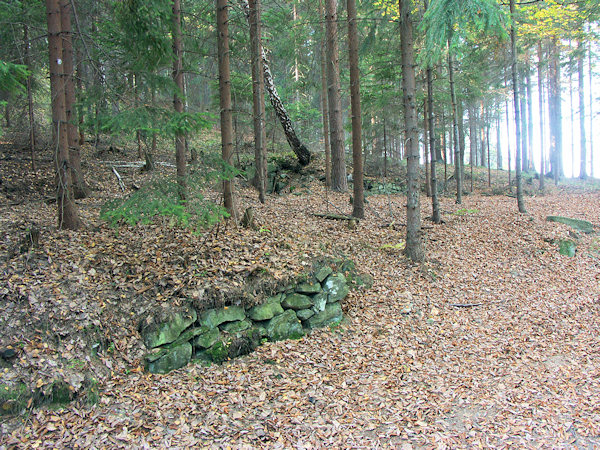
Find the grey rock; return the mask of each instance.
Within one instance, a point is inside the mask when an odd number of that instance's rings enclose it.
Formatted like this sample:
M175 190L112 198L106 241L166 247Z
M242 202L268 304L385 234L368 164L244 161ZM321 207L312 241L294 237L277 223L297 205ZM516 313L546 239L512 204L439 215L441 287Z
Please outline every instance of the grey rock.
M304 309L296 312L298 319L301 319L299 320L304 321L308 319L314 315L315 313L316 312L312 309Z
M222 330L228 333L233 334L243 331L251 327L253 323L249 320L245 319L244 320L232 322L228 322L220 326Z
M296 310L306 309L312 307L314 304L311 298L305 295L296 293L292 293L287 295L282 302L282 306L287 309L291 309Z
M346 279L343 274L337 273L329 276L326 280L323 287L324 291L328 294L328 303L333 303L341 300L346 297L349 292L349 288L347 284Z
M341 321L343 317L343 313L339 301L334 303L328 303L326 306L324 311L320 312L309 318L306 324L309 328L318 328L337 322Z
M302 283L297 286L295 290L297 293L310 295L311 294L316 294L320 292L321 291L321 287L320 283L311 283L305 282L307 283Z
M324 311L327 301L328 296L326 293L322 292L313 297L314 307L313 305L313 310L316 314L317 313Z
M215 328L223 323L244 320L246 316L244 309L238 306L231 306L218 309L211 309L203 312L199 320L200 324L211 328Z
M211 347L220 339L221 333L218 328L213 328L203 334L196 337L194 341L194 347L199 348L207 348Z
M315 277L320 283L324 281L333 271L331 267L329 266L323 266L316 271Z
M171 371L185 366L190 362L192 353L192 345L188 342L184 342L183 344L169 348L162 349L155 354L148 355L146 358L146 366L148 371L154 373L165 374Z
M178 311L173 311L159 318L150 317L141 324L140 331L143 341L147 348L155 348L165 344L171 343L177 339L183 331L196 321L197 317L196 311L189 306Z
M292 338L300 338L303 334L303 329L301 323L300 323L294 310L288 309L283 314L276 316L269 321L266 328L268 338L272 341L282 340Z
M248 310L248 317L254 321L268 320L275 316L283 313L283 309L281 306L281 296L279 295L274 297L270 297L266 302L260 305L255 306Z

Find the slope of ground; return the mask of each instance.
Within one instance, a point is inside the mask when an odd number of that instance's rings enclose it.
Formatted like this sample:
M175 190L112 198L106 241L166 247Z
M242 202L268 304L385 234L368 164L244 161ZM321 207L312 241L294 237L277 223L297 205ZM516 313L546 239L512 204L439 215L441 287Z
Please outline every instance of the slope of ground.
M99 164L94 171L95 181L106 189L79 203L89 228L81 232L57 232L53 227L54 207L41 202L5 200L2 207L2 252L8 256L0 281L2 318L0 347L18 343L19 356L2 373L2 384L24 382L43 391L59 375L73 389L91 386L88 374L93 374L99 391L98 402L90 404L85 394L62 409L33 408L24 416L2 419L0 446L64 448L85 447L140 448L239 447L440 447L600 447L600 258L597 235L580 235L575 258L559 255L554 240L571 236L568 226L544 221L546 216L558 214L588 220L598 227L599 192L567 189L525 199L529 214L518 214L515 199L505 196L468 195L459 206L450 197L440 199L444 225L433 225L424 219L427 260L423 265L410 265L395 246L404 239L404 197L370 196L365 219L352 231L343 222L314 217L313 212L349 212L348 195L328 193L316 182L300 195L270 196L266 205L259 204L251 190L241 190L240 205L255 207L258 230L219 226L200 236L159 224L113 230L97 220L98 206L105 198L112 175L109 168ZM163 376L144 373L139 366L143 351L136 328L139 313L159 305L202 296L203 286L226 279L241 283L258 270L282 279L301 272L320 254L350 257L376 280L372 290L352 292L345 304L346 322L336 328L316 331L301 340L266 344L252 354L217 366L192 365ZM41 247L25 253L15 252L19 237L33 221L41 230ZM432 210L423 197L423 219Z

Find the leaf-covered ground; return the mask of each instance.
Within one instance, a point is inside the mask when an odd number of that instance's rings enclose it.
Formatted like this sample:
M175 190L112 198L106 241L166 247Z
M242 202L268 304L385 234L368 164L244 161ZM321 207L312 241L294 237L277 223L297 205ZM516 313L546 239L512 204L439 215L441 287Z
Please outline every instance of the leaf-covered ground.
M270 196L266 205L260 205L253 190L240 190L240 207L254 206L259 227L255 231L228 224L197 235L161 224L113 229L98 220L99 204L119 192L109 165L94 162L92 183L101 189L79 204L88 229L75 233L55 230L53 205L22 188L3 192L0 223L1 253L7 258L0 274L0 348L15 347L19 355L3 366L2 387L24 382L30 389L49 390L53 380L62 379L80 395L63 409L36 407L17 417L4 417L0 429L0 447L99 448L271 447L276 448L344 447L446 448L477 447L567 447L594 448L600 446L600 241L598 235L579 235L575 257L560 256L555 239L572 238L569 226L544 221L547 215L561 215L588 220L599 228L600 192L578 188L552 189L549 193L526 198L529 215L518 214L514 197L469 194L459 206L449 197L440 199L444 225L434 225L424 219L432 213L427 199L422 197L427 261L421 265L409 264L396 246L404 237L404 197L370 196L365 219L352 231L344 223L316 217L312 213L351 211L347 195L327 193L316 181L298 195ZM190 365L167 375L147 375L139 366L144 349L136 329L140 313L189 298L202 299L207 286L236 286L265 271L279 281L303 272L314 258L323 255L352 257L360 270L371 274L376 282L371 290L352 292L344 304L347 321L337 328L314 331L303 339L266 344L252 354L217 366ZM19 241L32 224L40 228L40 247L21 253ZM143 176L132 170L124 174L127 183L141 182ZM11 185L10 165L4 165L3 186ZM40 171L32 180L52 180L48 173Z

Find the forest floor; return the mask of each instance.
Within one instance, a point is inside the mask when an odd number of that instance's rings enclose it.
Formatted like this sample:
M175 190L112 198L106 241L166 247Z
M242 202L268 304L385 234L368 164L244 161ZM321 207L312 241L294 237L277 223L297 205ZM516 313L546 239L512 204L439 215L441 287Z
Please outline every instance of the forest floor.
M20 386L48 393L54 380L62 379L78 397L63 407L35 406L32 399L23 413L0 417L0 448L153 448L230 447L306 448L319 447L469 448L478 446L500 448L600 448L600 237L579 233L575 257L560 255L556 239L573 238L569 226L545 221L547 215L562 215L590 221L599 229L600 191L591 183L569 185L526 196L527 214L518 214L514 197L490 194L481 180L459 206L450 195L440 197L443 224L432 225L430 199L421 197L427 259L422 265L409 264L397 244L404 241L405 196L369 196L365 219L352 231L344 223L313 216L314 212L351 212L347 194L327 193L317 180L297 195L270 196L262 206L251 189L239 189L240 208L253 205L259 227L255 231L230 224L218 226L198 235L157 221L150 225L110 227L99 219L100 205L121 193L109 165L89 152L84 159L94 192L78 206L87 228L77 233L55 229L55 206L43 200L53 192L50 160L34 173L28 169L24 154L7 144L1 146L0 249L0 348L17 350L17 355L0 366L0 388L8 392ZM142 313L156 307L202 297L203 286L242 283L258 271L282 280L305 271L313 259L323 255L352 257L359 270L374 276L373 289L352 291L344 303L345 321L338 327L316 330L302 339L265 344L252 354L218 365L193 364L163 376L145 373L140 366L144 352L136 326ZM40 246L21 252L22 240L31 226L40 229ZM133 169L122 173L127 187L148 178Z

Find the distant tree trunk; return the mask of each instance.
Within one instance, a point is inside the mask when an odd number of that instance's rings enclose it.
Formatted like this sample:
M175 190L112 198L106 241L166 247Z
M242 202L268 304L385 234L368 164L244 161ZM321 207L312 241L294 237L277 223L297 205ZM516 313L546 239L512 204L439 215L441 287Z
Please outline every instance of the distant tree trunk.
M356 20L356 0L347 0L348 40L349 53L350 85L352 124L353 173L353 191L354 195L353 204L353 211L352 215L357 218L364 218L364 191L363 178L362 147L362 134L360 94L360 79L358 53L358 36Z
M76 57L77 61L76 72L76 78L77 80L76 84L77 90L81 95L84 91L84 86L83 81L85 77L84 70L83 59L80 51L76 49ZM78 142L80 147L85 144L84 117L84 112L83 105L79 104L77 108L78 122Z
M307 147L303 144L297 136L290 118L278 94L263 46L261 48L265 87L268 94L269 94L270 102L278 119L281 124L288 143L297 157L299 162L303 166L309 165L311 158L311 154ZM248 0L239 0L247 19L249 19L249 9Z
M571 178L574 178L574 169L575 165L574 161L575 145L574 139L575 131L574 108L573 103L573 60L572 55L573 49L571 39L569 39L569 61L568 68L569 76L568 80L569 98L569 108L570 130L570 144L571 166Z
M549 84L550 133L551 163L551 170L554 177L555 184L558 184L560 178L564 176L562 165L562 122L561 99L560 70L560 57L557 38L553 38L550 45L549 66L548 72Z
M471 173L470 188L470 192L473 193L473 167L476 163L477 149L477 143L476 122L475 113L473 107L469 107L468 112L469 134L470 138L469 142L470 146L470 167Z
M465 109L462 101L457 101L458 123L458 138L459 154L461 173L461 182L464 187L464 165L466 145L465 132Z
M512 165L511 158L511 143L510 122L510 118L508 98L507 97L505 101L506 117L507 139L507 143L508 175L508 180L509 192L512 192L511 175L511 169ZM506 77L505 80L505 88L508 88L508 82Z
M61 15L60 0L46 0L46 4L48 31L49 59L52 116L53 142L57 187L57 198L58 228L76 230L82 226L76 205L72 196L71 174L69 170L69 152L63 76L63 65L61 61L63 57L61 30Z
M428 121L428 113L427 98L425 98L423 102L423 134L424 148L425 170L425 188L427 197L431 197L431 189L430 166L430 162L428 134L429 130Z
M511 49L511 61L513 86L514 108L515 114L516 136L516 171L517 199L518 209L520 213L526 213L523 197L521 174L521 170L520 127L519 90L519 86L517 74L516 34L515 25L515 11L514 0L510 0L510 12L512 20L510 29Z
M485 114L485 106L483 100L481 100L480 103L479 121L480 125L480 135L481 157L481 164L483 167L487 167L486 146L486 130L485 132L487 126Z
M593 142L594 144L593 135L593 101L594 97L593 86L594 86L593 71L592 57L591 44L588 48L588 76L590 84L589 98L590 110L589 117L590 115L590 123L589 127L590 131L590 175L593 179L594 175L594 155Z
M540 127L540 145L541 161L540 172L539 189L544 190L546 168L545 159L546 155L545 146L545 115L544 106L543 63L543 57L542 42L540 41L537 48L538 59L537 72L538 83L539 113L540 121L539 119Z
M75 88L73 78L74 67L73 60L73 52L71 26L71 4L70 0L61 0L61 24L62 46L62 62L64 74L63 79L65 94L65 110L67 123L67 127L69 151L69 167L71 174L73 193L75 199L79 199L87 197L89 190L85 182L81 166L81 159L78 130L75 121L76 116L75 111L76 100L75 93Z
M488 122L485 126L486 130L486 136L487 158L488 180L488 187L491 187L491 170L490 149L490 141L489 137L490 131L490 126Z
M520 89L521 87L519 101L520 99L520 107L519 107L521 119L521 125L520 129L521 135L521 169L526 172L528 169L527 162L528 164L528 137L527 116L525 78L524 71L523 74L523 78L518 81L521 82Z
M265 118L264 97L264 80L261 62L261 35L260 12L260 0L249 0L250 14L251 63L252 68L253 88L254 141L255 145L255 163L256 183L259 193L259 201L265 204L265 195L267 174L266 167L266 135L264 122Z
M331 150L329 138L329 123L327 91L327 84L326 53L325 48L326 44L324 20L324 14L322 0L319 0L319 14L323 39L321 47L321 103L323 126L323 133L325 157L325 168L326 186L331 187Z
M584 43L581 40L578 45L579 49L578 56L578 84L579 106L580 141L580 172L579 177L586 180L587 176L586 164L587 162L587 148L585 124L585 102L584 79L584 66L583 62L585 51Z
M32 170L36 170L35 159L35 150L36 144L35 125L34 110L32 90L32 74L30 73L27 78L26 83L26 87L28 107L29 129L29 142L31 158L31 164ZM23 23L24 54L24 63L31 72L30 45L28 27L27 23Z
M424 258L424 252L421 234L420 203L419 194L420 190L419 181L419 156L416 102L415 66L413 45L412 6L412 0L399 0L402 68L402 83L405 125L405 135L407 162L407 222L406 255L414 262L421 262Z
M498 171L502 170L503 156L502 158L501 135L500 125L501 126L500 110L498 109L497 113L496 124L496 156L497 162L496 167Z
M383 121L383 130L384 150L384 177L387 177L388 165L388 153L387 148L388 150L387 141L387 137L386 120L384 116Z
M330 140L332 156L332 189L336 191L343 192L347 191L347 183L345 161L344 134L342 118L340 91L339 56L337 37L337 17L336 0L326 0L325 5L326 12L327 54L328 96L330 128L331 139Z
M529 53L527 53L527 57L526 64L527 62L526 73L526 84L527 123L528 149L528 157L527 170L534 169L533 148L533 105L531 79L531 69L530 64Z
M183 77L183 57L181 27L181 7L180 0L173 0L172 4L173 18L173 33L172 37L173 41L173 79L176 89L173 101L176 114L181 115L183 111L184 82ZM178 129L175 134L176 162L177 180L179 188L179 196L180 200L185 200L187 195L186 165L185 146L185 133Z
M449 37L448 42L448 71L450 87L451 102L453 126L452 127L452 132L454 153L455 177L457 185L456 196L456 204L462 204L462 195L463 185L461 176L462 172L460 157L460 149L458 131L458 115L457 102L455 90L453 59L450 49L450 43L451 39Z

